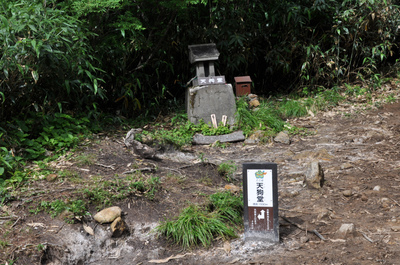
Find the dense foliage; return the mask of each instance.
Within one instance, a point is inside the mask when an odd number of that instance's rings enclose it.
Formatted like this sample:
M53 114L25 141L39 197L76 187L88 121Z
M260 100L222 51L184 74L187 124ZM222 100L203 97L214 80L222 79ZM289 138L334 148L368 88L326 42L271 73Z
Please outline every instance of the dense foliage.
M398 35L399 13L396 1L356 0L335 1L331 0L252 1L214 0L158 1L152 0L40 1L17 0L12 2L1 1L1 61L1 115L7 120L31 112L45 112L93 109L100 105L102 111L120 111L127 116L133 116L140 112L148 112L164 103L165 99L181 99L186 84L195 74L188 61L187 46L191 44L215 42L221 54L218 66L219 73L226 75L228 82L233 82L233 76L249 75L253 78L256 92L262 94L300 89L311 91L318 87L329 88L341 82L361 78L365 79L380 73L382 67L395 63L398 57L397 39Z

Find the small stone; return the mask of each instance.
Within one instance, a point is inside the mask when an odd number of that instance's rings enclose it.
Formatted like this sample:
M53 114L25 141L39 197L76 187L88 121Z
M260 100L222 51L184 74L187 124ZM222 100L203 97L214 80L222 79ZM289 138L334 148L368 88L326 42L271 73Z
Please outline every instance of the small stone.
M324 172L319 162L318 161L315 161L311 162L307 171L306 172L305 176L305 180L304 180L309 187L317 189L321 188L324 180Z
M259 143L264 136L264 131L260 130L258 130L256 131L246 139L244 143L248 145L255 144Z
M120 217L117 217L112 223L110 227L112 232L112 237L119 237L125 234L129 234L129 229L127 225L124 220Z
M199 145L207 145L212 144L216 141L219 141L220 143L231 142L235 142L244 141L245 139L245 135L244 137L243 131L237 131L232 133L224 135L212 136L205 136L201 134L195 134L193 138L193 143Z
M376 191L380 191L381 189L382 188L378 185L374 187L373 190Z
M342 239L346 239L346 238L355 236L356 228L355 230L355 226L352 222L351 224L342 224L338 231L337 230L336 235L335 233L336 238Z
M341 193L346 197L349 197L353 195L353 194L351 190L346 190Z
M392 231L396 232L400 231L400 226L392 226L391 229Z
M288 133L284 131L279 132L278 134L274 139L275 142L286 144L290 144L290 139Z
M391 201L390 199L385 197L386 198L382 198L381 200L382 206L384 208L389 208L391 205Z
M104 209L96 214L93 218L98 222L102 224L105 223L109 223L113 222L116 218L120 217L122 212L121 208L117 206L112 206L114 207L111 207Z
M249 102L249 107L251 108L255 108L259 106L260 104L260 102L256 99L254 99Z
M46 176L46 180L49 182L54 182L58 177L58 175L56 174L50 174Z
M300 242L303 243L303 244L308 242L309 240L309 238L305 236L303 236L300 238Z
M248 94L248 98L252 100L252 99L256 99L259 97L255 94Z

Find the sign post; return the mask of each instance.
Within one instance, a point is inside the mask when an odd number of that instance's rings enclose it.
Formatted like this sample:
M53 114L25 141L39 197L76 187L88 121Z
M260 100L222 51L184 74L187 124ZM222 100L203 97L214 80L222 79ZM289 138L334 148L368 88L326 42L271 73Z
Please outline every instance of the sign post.
M244 216L244 228L245 232L244 236L246 241L265 241L273 243L279 242L279 229L278 206L278 196L277 173L277 164L273 163L243 163L243 170Z

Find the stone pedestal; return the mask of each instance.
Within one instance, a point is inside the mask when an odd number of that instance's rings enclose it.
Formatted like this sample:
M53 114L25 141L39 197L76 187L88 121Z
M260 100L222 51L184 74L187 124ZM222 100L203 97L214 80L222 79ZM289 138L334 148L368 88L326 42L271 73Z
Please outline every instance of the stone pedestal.
M233 125L235 121L236 103L235 98L231 84L223 84L219 85L211 85L191 87L186 89L186 108L189 120L197 125L202 120L206 123L211 123L211 114L215 114L218 124L221 122L223 114L227 116L227 124Z

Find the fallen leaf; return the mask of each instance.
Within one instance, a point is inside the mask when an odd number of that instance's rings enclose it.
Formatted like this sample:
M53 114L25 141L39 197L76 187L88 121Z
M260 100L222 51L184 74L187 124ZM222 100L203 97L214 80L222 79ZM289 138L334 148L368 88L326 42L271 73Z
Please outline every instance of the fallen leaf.
M89 226L85 224L83 224L83 227L86 232L91 235L94 236L94 230Z

